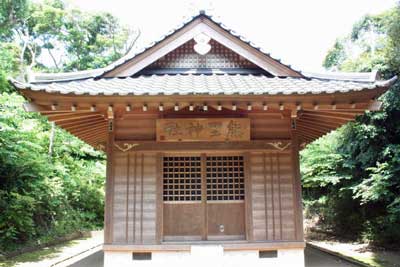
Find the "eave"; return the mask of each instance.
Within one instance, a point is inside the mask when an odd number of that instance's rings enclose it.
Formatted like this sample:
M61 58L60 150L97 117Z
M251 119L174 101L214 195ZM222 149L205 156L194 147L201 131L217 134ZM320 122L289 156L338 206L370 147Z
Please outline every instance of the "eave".
M212 116L223 116L224 112L228 111L239 116L247 116L247 114L278 114L282 117L294 120L302 143L307 144L348 122L353 121L357 115L361 115L367 110L380 110L380 102L375 99L385 92L395 80L395 78L383 86L368 89L343 93L304 94L286 95L282 94L274 95L174 95L170 96L160 95L125 96L113 95L109 96L101 95L97 96L51 93L26 89L19 91L31 102L25 106L28 111L39 112L58 125L89 144L97 148L103 148L108 134L108 117L111 109L114 120L122 119L129 114L137 116L160 118L168 114L177 114L181 112L192 114L190 110L200 110L207 106L208 112L201 113L206 116L212 113Z

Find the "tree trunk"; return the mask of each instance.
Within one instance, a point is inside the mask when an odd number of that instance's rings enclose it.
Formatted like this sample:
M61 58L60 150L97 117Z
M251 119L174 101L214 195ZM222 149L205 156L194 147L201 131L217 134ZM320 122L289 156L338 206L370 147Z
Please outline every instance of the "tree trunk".
M49 147L48 154L50 158L52 157L53 147L55 135L55 122L51 122L51 130L49 140Z

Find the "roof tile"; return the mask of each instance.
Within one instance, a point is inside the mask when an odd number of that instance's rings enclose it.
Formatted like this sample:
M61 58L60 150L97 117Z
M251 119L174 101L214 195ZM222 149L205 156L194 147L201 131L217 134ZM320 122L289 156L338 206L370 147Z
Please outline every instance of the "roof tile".
M365 89L372 89L390 85L395 81L396 77L386 81L365 82L353 81L331 80L312 78L311 79L287 77L287 78L270 77L262 75L230 75L226 74L222 75L217 74L207 75L186 74L184 75L179 74L177 75L157 75L120 78L86 79L67 82L60 82L36 84L26 84L16 81L12 81L17 88L22 89L29 89L37 91L45 91L49 93L74 94L79 95L85 94L92 95L196 95L202 94L213 95L219 94L228 95L238 94L243 95L253 94L260 95L271 95L282 94L286 95L297 94L305 94L310 93L314 94L357 91Z

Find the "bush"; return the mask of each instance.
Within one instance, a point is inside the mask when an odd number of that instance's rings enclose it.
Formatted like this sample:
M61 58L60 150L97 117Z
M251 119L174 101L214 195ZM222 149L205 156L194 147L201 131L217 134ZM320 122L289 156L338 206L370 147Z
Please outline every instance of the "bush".
M101 228L103 223L105 160L104 154L95 150L78 139L60 129L55 130L54 150L51 157L48 154L49 137L51 128L48 122L37 114L26 113L22 109L22 97L14 93L3 93L0 97L1 114L0 119L0 251L10 251L29 243L42 240L47 240L76 231L88 229Z

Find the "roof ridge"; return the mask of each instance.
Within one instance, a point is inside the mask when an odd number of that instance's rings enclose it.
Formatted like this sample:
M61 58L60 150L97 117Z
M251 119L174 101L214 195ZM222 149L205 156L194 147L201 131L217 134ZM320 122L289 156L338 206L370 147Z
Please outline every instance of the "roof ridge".
M319 73L311 72L303 72L303 73L306 77L315 79L332 80L346 81L361 82L376 82L379 77L379 71L375 70L374 70L370 72L337 72L327 71Z
M266 52L263 48L258 46L233 30L225 24L220 21L218 17L205 10L200 10L185 18L182 22L155 41L150 42L134 53L129 53L105 67L96 69L71 72L53 73L33 73L33 80L28 81L34 83L43 83L77 81L92 78L97 79L104 78L103 75L108 72L122 65L128 61L143 53L172 35L193 21L201 17L205 17L235 37L240 39L243 42L256 49L273 60L283 65L300 74L303 78L314 79L347 81L360 82L373 82L377 80L378 76L378 72L374 71L369 73L363 73L327 72L323 73L305 72L293 69L291 66L284 63L279 59L272 57L270 53Z
M209 14L208 11L203 10L199 10L197 13L189 17L177 26L169 31L165 35L161 36L158 40L151 42L143 47L137 52L132 54L128 54L114 62L105 67L103 73L99 74L96 78L101 78L107 73L115 69L145 52L149 49L153 47L171 36L183 28L187 25L199 18L204 17L208 19L215 24L220 27L227 32L237 38L251 47L257 50L264 55L270 57L271 59L297 73L301 76L304 76L301 70L295 69L289 64L283 63L281 59L272 57L270 53L266 51L261 47L257 45L250 41L242 35L239 34L231 28L226 25L217 19L216 16Z

